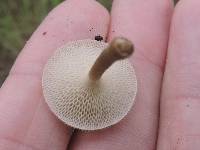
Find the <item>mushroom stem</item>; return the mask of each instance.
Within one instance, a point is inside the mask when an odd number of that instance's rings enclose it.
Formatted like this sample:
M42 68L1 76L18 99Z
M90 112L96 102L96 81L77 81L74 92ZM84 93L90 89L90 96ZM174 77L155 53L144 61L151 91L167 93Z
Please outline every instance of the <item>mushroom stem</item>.
M89 76L90 80L95 81L99 80L104 72L105 72L105 70L109 68L115 61L127 58L129 56L133 53L134 49L134 47L131 41L130 41L125 38L120 37L113 39L107 48L104 50L103 51L96 60L89 72Z

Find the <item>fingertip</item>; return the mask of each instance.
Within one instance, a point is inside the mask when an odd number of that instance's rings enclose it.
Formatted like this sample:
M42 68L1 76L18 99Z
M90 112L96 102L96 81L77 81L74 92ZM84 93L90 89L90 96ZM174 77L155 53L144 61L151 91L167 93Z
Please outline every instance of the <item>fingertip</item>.
M196 0L192 0L188 1L186 0L182 0L178 2L175 8L174 17L175 18L179 18L177 19L173 19L174 21L179 22L180 22L180 26L181 25L183 24L181 23L188 24L188 28L191 24L193 25L197 25L198 21L197 17L199 17L200 13L199 4L200 6L200 1Z
M116 36L123 36L131 40L134 44L136 48L136 52L134 56L144 57L148 57L149 61L157 66L163 71L165 60L167 46L168 40L168 35L170 22L173 9L173 4L171 0L162 0L164 1L156 0L151 0L147 1L143 0L139 1L135 0L127 0L126 2L122 0L114 0L112 9L111 14L112 18L111 27L109 33L109 41Z
M89 8L93 8L95 12L97 12L101 13L102 17L106 17L109 18L110 14L109 16L109 11L99 2L96 0L80 0L82 1L78 0L67 0L69 1L64 1L64 3L67 2L69 4L74 5L72 6L76 5L78 9L81 5L81 7L84 6L85 6Z
M60 46L65 44L70 41L82 39L94 39L96 35L101 35L105 39L106 39L109 23L109 15L107 10L97 2L93 0L81 0L83 1L75 0L68 0L63 2L51 11L38 28L27 43L17 60L14 67L13 66L12 72L25 70L31 72L36 72L40 75L42 71L43 66L48 58L51 56L53 51ZM30 69L30 63L33 64L37 64L36 67L33 65ZM38 71L38 63L42 65ZM36 70L31 69L36 68Z
M95 0L90 0L88 1L92 1L92 4L93 2L95 6L96 4L97 9L98 9L103 13L101 14L107 18L111 17L110 16L110 14L108 10L106 9L108 8L106 8L99 2Z

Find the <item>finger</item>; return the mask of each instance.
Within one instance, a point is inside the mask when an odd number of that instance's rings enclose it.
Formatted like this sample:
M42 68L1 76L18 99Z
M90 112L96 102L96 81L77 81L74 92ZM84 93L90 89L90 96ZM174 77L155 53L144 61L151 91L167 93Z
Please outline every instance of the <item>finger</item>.
M160 132L159 131L158 149L161 150L173 149L184 150L198 150L200 146L200 122L199 118L200 110L200 79L199 81L200 73L200 41L199 43L200 35L200 19L199 21L200 11L199 7L200 5L200 1L196 0L184 1L180 1L175 10L171 26L171 30L167 63L162 92L161 109Z
M28 42L18 58L9 76L1 89L0 96L0 149L27 149L25 150L34 149L62 150L66 149L69 138L71 134L71 129L56 119L56 118L49 110L44 102L42 94L41 83L42 70L47 60L55 49L68 41L72 40L89 38L93 39L96 34L100 34L105 37L107 30L109 20L109 16L105 9L94 1L90 0L79 1L77 0L69 0L64 2L52 11L36 31ZM100 19L95 16L102 16Z
M136 48L134 56L130 59L134 64L138 80L138 92L135 105L126 118L124 119L118 124L112 127L101 131L93 132L87 134L79 132L73 137L74 141L71 145L71 149L76 150L102 149L129 150L137 149L144 150L154 150L157 136L157 129L159 101L159 94L165 55L165 50L167 49L168 33L170 18L172 11L172 3L167 0L161 2L160 0L152 0L148 1L142 0L115 0L113 4L112 15L112 19L109 40L116 36L123 36L132 40Z

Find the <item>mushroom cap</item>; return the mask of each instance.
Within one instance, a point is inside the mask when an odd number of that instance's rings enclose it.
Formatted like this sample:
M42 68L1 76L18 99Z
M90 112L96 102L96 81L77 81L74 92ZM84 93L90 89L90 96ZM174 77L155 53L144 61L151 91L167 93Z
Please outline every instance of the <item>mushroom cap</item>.
M43 93L46 101L52 112L61 120L68 125L72 127L84 130L95 130L105 128L118 122L127 115L133 104L135 99L137 88L137 82L135 73L133 67L127 59L118 61L116 62L106 70L99 81L93 82L89 79L88 74L95 61L100 54L108 45L107 43L87 39L89 40L82 40L71 42L58 49L48 61L44 69L42 80Z

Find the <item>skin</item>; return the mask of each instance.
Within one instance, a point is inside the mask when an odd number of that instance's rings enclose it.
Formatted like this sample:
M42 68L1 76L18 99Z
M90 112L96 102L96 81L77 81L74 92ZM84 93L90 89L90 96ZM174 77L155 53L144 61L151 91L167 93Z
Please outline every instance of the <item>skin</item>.
M200 130L200 122L198 118L200 104L199 99L200 81L199 79L200 73L199 69L200 65L200 34L199 29L200 23L199 19L200 11L198 7L200 4L199 0L181 0L173 12L173 3L169 0L138 0L114 0L111 15L99 4L93 0L68 0L61 4L51 12L31 37L18 57L8 77L0 90L0 149L11 150L42 150L46 149L51 150L103 150L107 149L122 150L132 150L136 149L143 150L198 150L200 146L199 140ZM42 93L41 84L42 70L46 61L52 54L55 49L67 42L73 40L89 38L93 38L99 34L105 38L107 35L109 41L116 36L123 36L129 38L135 45L136 49L134 55L130 59L135 68L138 79L138 92L135 105L128 115L119 123L110 128L93 132L83 132L76 130L72 135L72 129L61 122L50 112L44 101ZM171 21L172 12L173 16ZM109 26L110 17L111 21Z

